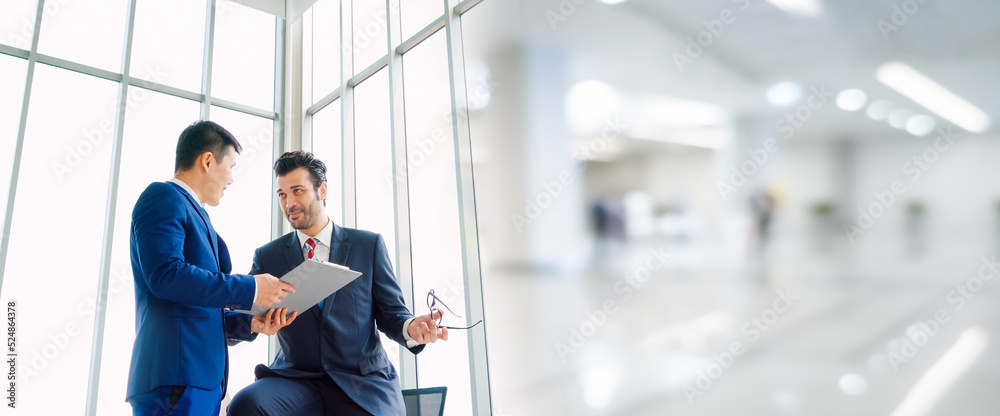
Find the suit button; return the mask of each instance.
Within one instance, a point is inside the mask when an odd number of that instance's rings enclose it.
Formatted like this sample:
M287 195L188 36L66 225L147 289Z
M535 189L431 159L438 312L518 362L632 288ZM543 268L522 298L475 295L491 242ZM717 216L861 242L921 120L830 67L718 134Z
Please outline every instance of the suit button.
M329 365L328 364L324 364L324 369L329 369Z

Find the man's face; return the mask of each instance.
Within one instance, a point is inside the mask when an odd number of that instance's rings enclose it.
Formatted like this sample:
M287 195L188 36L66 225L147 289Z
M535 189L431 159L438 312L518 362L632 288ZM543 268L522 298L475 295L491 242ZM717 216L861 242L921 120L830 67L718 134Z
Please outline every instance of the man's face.
M327 187L326 183L322 183L318 189L313 186L311 175L306 168L298 168L285 175L277 177L279 204L292 227L300 230L309 229L318 222L325 219L323 201L326 197Z
M205 190L205 203L212 206L218 206L226 188L233 182L233 169L236 164L236 158L235 149L231 146L226 146L222 153L223 155L221 160L216 159L213 154L208 170L208 174L209 180Z

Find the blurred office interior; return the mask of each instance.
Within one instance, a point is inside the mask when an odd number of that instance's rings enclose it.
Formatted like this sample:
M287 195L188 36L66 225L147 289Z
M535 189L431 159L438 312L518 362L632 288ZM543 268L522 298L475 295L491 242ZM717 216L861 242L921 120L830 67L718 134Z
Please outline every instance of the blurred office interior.
M168 179L177 135L190 121L208 117L230 128L246 147L235 182L220 206L208 210L230 248L237 273L247 271L253 249L290 230L273 200L270 164L282 150L311 149L330 166L329 215L338 223L384 234L409 307L426 314L423 294L433 288L455 311L451 324L485 322L413 357L382 339L405 388L448 386L445 415L989 415L1000 406L992 391L1000 378L1000 284L991 279L1000 271L1000 164L996 117L999 113L1000 3L983 0L456 0L182 1L170 4L138 0L45 0L0 5L0 138L5 216L1 255L2 300L19 302L20 403L26 414L130 414L123 397L135 320L127 235L131 208L146 183ZM231 348L231 395L253 381L252 367L273 357L276 345L260 340ZM60 291L42 298L32 277L39 262L49 262ZM67 239L62 261L53 262L35 249L54 237Z
M991 281L1000 235L1000 188L991 178L996 176L998 89L989 79L1000 69L998 5L990 2L768 0L764 1L562 1L488 2L465 20L481 19L484 33L467 34L467 51L489 68L490 105L471 113L478 219L481 236L494 402L499 415L779 415L855 414L874 415L992 414L999 404L989 390L998 380L998 292Z

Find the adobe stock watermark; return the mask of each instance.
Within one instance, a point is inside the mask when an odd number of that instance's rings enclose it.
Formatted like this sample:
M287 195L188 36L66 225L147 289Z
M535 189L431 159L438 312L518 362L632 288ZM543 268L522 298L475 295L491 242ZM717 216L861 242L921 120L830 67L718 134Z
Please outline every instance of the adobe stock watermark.
M983 256L980 260L981 264L975 274L964 279L952 287L945 296L946 302L951 305L951 312L945 308L940 308L935 311L931 319L923 320L907 329L906 334L889 343L886 348L886 356L890 366L894 373L898 373L900 367L912 361L927 344L939 334L942 327L950 322L953 314L962 310L983 290L985 285L1000 273L1000 267L995 254L989 257Z
M56 362L61 354L79 335L90 332L96 315L97 303L96 297L91 297L79 303L75 309L76 315L55 331L47 334L48 342L41 346L34 349L27 354L22 355L27 362L21 365L19 377L26 382ZM105 305L109 304L114 300L114 296L133 283L130 276L126 276L121 270L113 270L109 280L107 301Z
M585 167L584 163L588 160L594 160L608 151L609 145L617 141L625 132L629 126L622 123L620 117L607 117L601 136L590 140L583 146L575 150L571 156L572 162L570 166L558 172L555 178L541 184L541 189L533 197L525 198L525 205L522 213L511 213L510 218L512 223L519 234L523 232L525 227L530 225L540 217L543 210L547 208L562 195L568 185L574 183L576 175L583 171Z
M799 299L799 295L792 293L792 288L776 289L777 297L773 300L770 306L746 321L740 327L740 331L743 336L747 337L746 342L739 340L731 342L726 349L712 355L712 361L706 368L697 370L694 383L686 383L681 387L689 404L693 404L695 398L704 395L734 364L737 358L745 354L747 348L759 340L763 334L767 331L776 323L780 316L789 311Z
M734 4L739 6L736 10L726 8L719 12L717 19L705 20L702 23L703 29L694 35L686 37L686 45L682 52L673 52L672 57L679 73L683 73L686 66L693 64L696 60L702 56L703 52L714 44L714 42L724 34L728 26L736 22L738 14L748 9L750 5L750 0L730 0Z
M387 20L389 13L395 18L400 17L399 1L394 0L389 3L389 7L388 11L384 9L372 10L369 14L369 18L357 27L352 27L353 33L351 42L343 42L342 50L344 54L351 54L357 50L363 50L372 44L372 42L385 42L384 34L387 32Z
M549 9L545 11L545 16L553 32L557 30L558 25L567 21L574 14L575 14L579 7L588 2L590 0L561 0L555 9Z
M781 145L775 138L767 138L759 147L746 150L746 157L736 165L731 165L729 174L728 181L722 180L716 181L716 188L723 200L727 202L729 197L749 182L773 156L781 150ZM781 135L782 140L786 141L794 137L795 133L818 112L822 110L834 95L832 91L826 89L825 84L810 87L810 93L802 104L792 110L787 112L775 122L775 131Z
M903 179L895 179L884 188L873 192L874 200L865 207L861 206L857 207L858 214L855 223L847 222L843 223L842 228L845 236L852 245L873 227L875 223L898 199L906 193L907 187ZM956 141L962 138L950 125L945 128L937 128L938 135L933 143L904 162L901 168L902 174L909 177L909 183L917 182L925 172L941 159L942 155L952 148Z
M405 183L408 178L416 177L421 168L442 145L453 136L450 133L454 116L467 121L470 113L470 108L483 108L489 102L491 95L503 84L488 78L482 78L471 90L467 97L469 106L460 108L457 114L450 112L444 116L443 123L446 127L434 127L428 136L414 138L414 144L407 146L406 159L397 161L394 169L389 169L383 172L383 177L387 186L391 188L394 179L400 183Z
M604 300L599 307L586 312L583 321L569 328L569 335L566 342L557 342L554 347L562 362L566 362L567 357L578 352L607 322L610 317L618 312L620 304L630 299L651 277L652 272L664 267L672 254L667 252L662 246L655 248L649 248L643 264L630 273L619 279L614 285L614 290L617 296Z
M52 152L56 159L50 163L54 175L60 183L64 182L67 176L72 173L84 163L85 159L101 147L107 141L105 140L114 136L114 122L117 117L124 117L127 111L136 108L148 97L150 91L136 86L129 86L125 101L121 103L116 102L113 106L114 110L113 114L100 120L92 129L83 129L74 144L65 146L62 152ZM168 74L161 71L159 66L146 67L146 79L162 84Z
M911 17L920 11L922 5L926 4L929 0L905 0L900 4L895 3L891 6L893 11L889 14L888 19L879 19L876 24L884 40L888 41L891 33L899 31L901 27L907 23Z
M18 31L12 32L7 34L7 44L16 48L27 50L31 49L31 45L35 27L35 23L34 18L36 17L34 13L30 16L21 16L21 25ZM41 30L45 29L49 21L60 13L65 5L69 4L72 0L46 0L42 10Z

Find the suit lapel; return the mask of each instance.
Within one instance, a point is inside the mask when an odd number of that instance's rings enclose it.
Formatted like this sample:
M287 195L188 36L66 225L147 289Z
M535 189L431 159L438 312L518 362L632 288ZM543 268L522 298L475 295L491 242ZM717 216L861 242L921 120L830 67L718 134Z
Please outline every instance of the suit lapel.
M287 268L286 273L301 264L305 260L302 251L301 245L298 241L297 233L293 231L289 236L283 256L285 260Z

